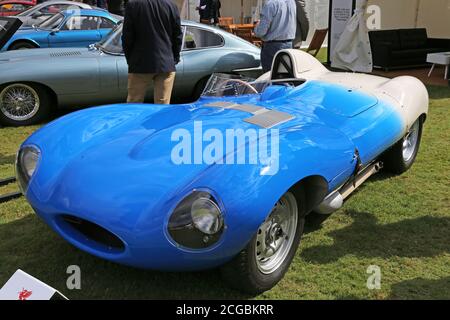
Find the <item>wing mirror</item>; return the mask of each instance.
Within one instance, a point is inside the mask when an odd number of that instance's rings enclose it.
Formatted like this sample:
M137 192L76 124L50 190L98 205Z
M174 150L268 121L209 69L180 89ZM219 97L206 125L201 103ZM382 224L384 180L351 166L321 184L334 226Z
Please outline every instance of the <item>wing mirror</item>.
M54 35L59 32L59 29L57 28L55 28L51 30L50 35Z

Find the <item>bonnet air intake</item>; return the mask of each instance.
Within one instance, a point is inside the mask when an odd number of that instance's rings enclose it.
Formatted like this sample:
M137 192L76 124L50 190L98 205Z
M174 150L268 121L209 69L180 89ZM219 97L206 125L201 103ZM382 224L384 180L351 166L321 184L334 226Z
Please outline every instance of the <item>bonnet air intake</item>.
M57 57L74 56L81 55L81 52L79 51L66 51L64 52L54 52L49 54L50 57Z

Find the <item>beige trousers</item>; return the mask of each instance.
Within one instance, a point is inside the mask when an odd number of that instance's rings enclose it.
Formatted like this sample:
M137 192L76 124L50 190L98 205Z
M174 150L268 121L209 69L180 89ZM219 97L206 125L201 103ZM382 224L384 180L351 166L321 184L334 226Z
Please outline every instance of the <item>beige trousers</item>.
M154 83L154 104L170 104L171 96L175 78L175 72L168 73L160 73L156 74L144 73L128 73L128 92L127 103L143 103L146 95L146 93L152 82Z

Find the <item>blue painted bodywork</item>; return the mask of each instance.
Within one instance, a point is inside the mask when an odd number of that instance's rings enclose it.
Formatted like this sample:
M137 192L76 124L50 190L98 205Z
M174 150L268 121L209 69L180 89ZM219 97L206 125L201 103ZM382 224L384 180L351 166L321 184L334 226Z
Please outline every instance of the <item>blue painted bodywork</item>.
M336 85L317 81L308 81L297 87L268 86L263 93L245 96L216 98L204 97L192 104L167 106L138 104L132 105L112 105L75 112L51 123L31 136L23 145L36 145L41 151L42 155L36 171L30 182L26 197L38 215L54 230L73 245L96 256L119 263L146 268L165 270L191 270L211 268L225 263L243 249L269 214L277 200L298 181L311 176L319 176L326 179L329 193L350 178L356 167L355 148L359 150L362 162L368 164L402 137L405 125L393 107L371 96ZM295 119L276 126L280 134L279 172L274 175L260 175L262 165L194 164L175 165L171 160L171 151L174 146L170 136L175 129L180 128L193 132L194 121L203 121L203 130L214 128L223 132L227 129L259 129L255 125L242 121L250 115L242 111L204 106L214 101L228 101L265 107L294 115ZM195 189L209 189L224 209L224 220L227 227L218 243L205 250L189 250L176 246L166 231L168 220L176 205ZM61 214L69 214L95 223L115 234L126 244L123 251L112 251L81 236L61 222Z
M75 16L86 16L101 17L109 20L115 25L120 21L108 12L103 10L85 9L79 10L70 10L62 11L61 13L64 17L61 21L56 30L42 29L38 27L24 27L19 29L0 50L1 51L6 51L10 49L11 45L20 41L28 42L33 44L38 48L53 48L76 47L86 47L101 40L105 36L108 34L111 28L104 29L102 28L95 30L64 30L63 27L65 26L69 19Z

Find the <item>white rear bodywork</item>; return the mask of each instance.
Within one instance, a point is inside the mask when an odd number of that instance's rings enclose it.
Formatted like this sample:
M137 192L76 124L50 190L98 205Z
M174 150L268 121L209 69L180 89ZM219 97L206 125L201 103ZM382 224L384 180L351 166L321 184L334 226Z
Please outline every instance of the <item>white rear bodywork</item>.
M367 74L343 72L333 72L324 67L321 62L311 55L303 51L294 49L281 50L278 54L283 54L283 59L289 60L288 55L291 59L293 64L293 71L295 78L309 80L315 80L342 85L353 90L358 90L368 94L376 96L380 100L384 101L392 105L401 116L405 122L405 132L407 132L414 122L422 115L428 113L429 99L428 93L426 88L422 82L416 78L409 76L402 76L391 79ZM268 80L272 78L272 73L275 67L283 69L283 65L279 64L278 66L272 65L272 71L261 76L258 80ZM282 73L287 70L275 70Z

